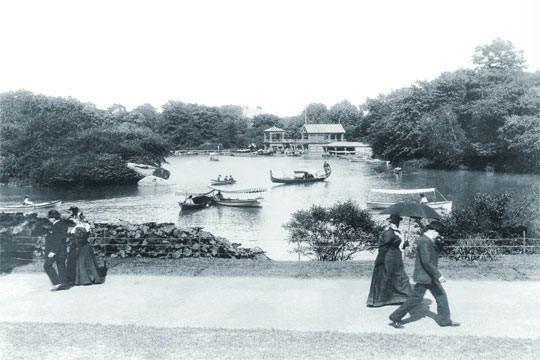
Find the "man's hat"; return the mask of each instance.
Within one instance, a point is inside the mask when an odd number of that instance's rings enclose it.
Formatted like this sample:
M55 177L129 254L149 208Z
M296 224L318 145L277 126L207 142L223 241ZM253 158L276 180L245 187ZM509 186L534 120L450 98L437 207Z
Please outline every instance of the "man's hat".
M426 230L432 229L440 233L441 233L445 230L445 226L439 221L437 220L433 220L426 226Z
M402 217L398 215L394 214L392 214L386 219L389 220L394 221L398 220L396 221L401 221L402 219Z
M58 211L53 209L54 210L49 210L47 216L47 218L61 219L59 218L61 217L59 212Z
M73 213L78 213L79 211L78 207L74 206L72 206L67 210L70 211Z

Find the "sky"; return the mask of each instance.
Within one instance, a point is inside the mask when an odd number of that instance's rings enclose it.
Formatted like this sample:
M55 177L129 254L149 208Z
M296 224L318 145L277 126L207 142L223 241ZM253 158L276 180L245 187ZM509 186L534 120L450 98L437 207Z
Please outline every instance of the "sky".
M171 100L215 106L233 104L253 108L260 106L266 112L287 116L299 114L310 102L321 102L329 106L346 99L358 105L366 100L412 84L417 80L432 80L443 72L472 67L472 55L476 46L490 43L497 37L511 41L518 50L523 50L531 72L540 69L540 0L458 0L446 1L422 0L332 1L269 0L126 1L102 0L0 1L0 92L23 89L51 96L74 97L84 102L91 102L102 108L115 104L123 104L129 109L147 102L158 107Z

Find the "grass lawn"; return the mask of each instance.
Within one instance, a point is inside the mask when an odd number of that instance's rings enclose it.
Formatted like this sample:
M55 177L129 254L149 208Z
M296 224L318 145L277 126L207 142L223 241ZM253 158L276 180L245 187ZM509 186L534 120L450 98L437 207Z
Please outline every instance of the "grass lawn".
M371 278L373 267L373 261L322 262L314 261L265 261L207 258L160 259L150 258L111 258L107 260L110 264L109 274L138 274L161 275L190 276L232 276L304 278ZM471 280L501 280L510 281L521 280L536 281L540 280L540 255L511 255L501 256L497 261L487 261L471 263L453 261L446 259L440 259L439 269L448 279ZM12 272L43 272L42 260L37 260L28 264L17 267ZM406 258L405 263L407 273L412 276L415 260Z
M373 333L349 334L333 332L309 332L266 330L237 330L194 328L160 328L137 326L126 326L75 324L13 323L0 323L0 355L6 359L31 359L46 358L52 354L57 359L227 359L400 359L492 359L510 359L514 360L539 358L540 344L539 340L499 338L422 336L407 334L379 334Z

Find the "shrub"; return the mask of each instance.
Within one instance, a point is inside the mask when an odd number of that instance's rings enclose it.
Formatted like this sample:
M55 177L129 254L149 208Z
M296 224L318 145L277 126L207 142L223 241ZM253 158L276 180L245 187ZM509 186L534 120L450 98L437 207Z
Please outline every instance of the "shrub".
M284 226L289 232L288 240L294 247L294 253L326 261L349 260L356 253L362 250L373 249L375 246L382 227L376 224L367 210L360 209L357 204L351 201L339 202L328 208L315 205L308 210L300 210L294 213L291 220Z
M529 222L535 220L528 204L529 200L519 203L513 203L510 195L504 193L496 195L476 194L467 206L462 208L454 209L451 214L441 219L445 226L443 255L447 256L452 259L473 261L482 260L493 260L502 254L514 254L523 252L522 244L522 236Z

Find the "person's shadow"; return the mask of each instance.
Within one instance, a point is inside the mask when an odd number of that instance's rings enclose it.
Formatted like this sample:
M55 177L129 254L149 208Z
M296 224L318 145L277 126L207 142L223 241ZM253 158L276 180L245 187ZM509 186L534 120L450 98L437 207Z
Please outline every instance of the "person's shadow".
M420 320L425 317L429 317L433 319L437 323L439 323L439 319L437 314L431 311L429 307L432 303L432 300L428 299L423 299L422 303L410 311L410 315L408 318L401 320L402 324L405 324Z

